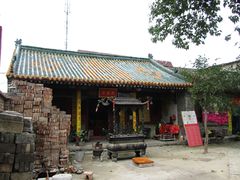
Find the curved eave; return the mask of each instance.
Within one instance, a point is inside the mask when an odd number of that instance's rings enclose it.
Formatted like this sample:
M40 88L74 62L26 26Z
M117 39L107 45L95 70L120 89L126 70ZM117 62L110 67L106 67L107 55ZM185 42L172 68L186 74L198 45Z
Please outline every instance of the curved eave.
M12 56L11 61L8 68L6 75L7 77L12 74L13 70L13 64L16 52L16 48L15 48Z
M105 85L124 86L138 87L157 88L185 88L190 87L193 85L190 83L171 83L157 82L153 82L133 81L113 80L100 80L84 79L68 78L64 77L62 78L58 78L52 77L54 78L44 77L25 75L15 75L11 73L10 73L6 76L11 79L11 78L15 79L31 81L46 82L53 84L69 84L78 85L82 84L91 85Z

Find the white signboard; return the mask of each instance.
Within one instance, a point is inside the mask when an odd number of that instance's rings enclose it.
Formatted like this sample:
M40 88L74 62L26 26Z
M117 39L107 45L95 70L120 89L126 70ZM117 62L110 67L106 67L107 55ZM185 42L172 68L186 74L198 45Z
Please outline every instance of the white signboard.
M182 117L184 125L189 124L197 124L197 120L196 116L195 111L182 111L181 114L182 112Z

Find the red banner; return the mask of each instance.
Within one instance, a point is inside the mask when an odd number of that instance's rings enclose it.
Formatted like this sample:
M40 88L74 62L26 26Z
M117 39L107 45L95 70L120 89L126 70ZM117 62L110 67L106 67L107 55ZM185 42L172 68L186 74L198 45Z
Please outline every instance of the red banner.
M99 91L99 97L117 97L117 89L115 88L100 88Z
M217 123L215 124L222 125L227 125L228 123L228 113L214 113L211 112L207 113L207 121ZM203 116L204 118L204 113L202 114Z

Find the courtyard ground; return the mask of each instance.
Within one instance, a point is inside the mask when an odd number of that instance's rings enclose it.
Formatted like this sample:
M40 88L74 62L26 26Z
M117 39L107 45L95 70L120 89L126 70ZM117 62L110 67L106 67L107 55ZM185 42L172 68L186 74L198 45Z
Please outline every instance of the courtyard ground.
M203 146L191 148L186 145L180 145L160 146L156 145L147 148L146 156L155 162L152 167L147 167L141 168L134 165L131 159L125 159L114 162L106 159L102 162L96 159L92 160L92 151L85 151L83 161L76 165L82 167L86 171L93 171L93 179L100 180L167 180L165 179L172 180L176 179L181 180L210 180L215 179L220 180L233 179L235 180L240 179L240 141L229 142L218 144L209 144L209 154L203 154ZM79 175L73 174L73 180L81 179L85 178L83 174ZM76 161L72 162L76 164Z

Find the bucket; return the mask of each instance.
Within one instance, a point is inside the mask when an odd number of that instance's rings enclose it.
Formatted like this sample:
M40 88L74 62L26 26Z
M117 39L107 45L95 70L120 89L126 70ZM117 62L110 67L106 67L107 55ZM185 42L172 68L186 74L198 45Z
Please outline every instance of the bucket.
M59 174L52 176L52 180L72 180L72 175L70 174Z
M76 160L78 162L82 162L82 161L84 157L84 151L78 151L75 153L74 160Z

